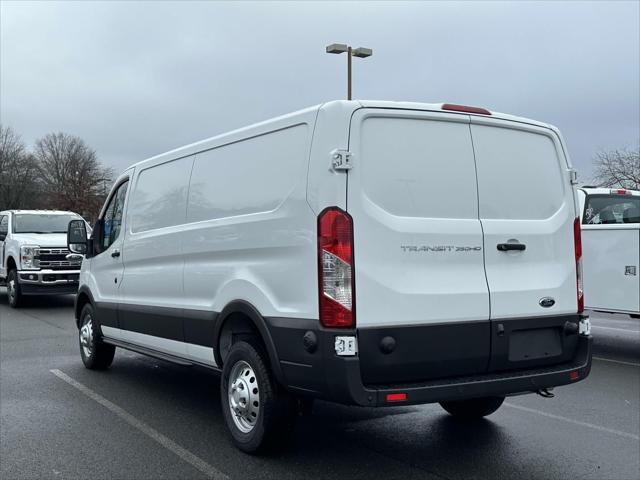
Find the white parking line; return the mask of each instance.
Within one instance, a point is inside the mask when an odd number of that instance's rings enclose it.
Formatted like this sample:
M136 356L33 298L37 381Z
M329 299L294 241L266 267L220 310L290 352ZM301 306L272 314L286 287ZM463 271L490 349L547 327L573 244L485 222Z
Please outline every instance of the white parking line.
M227 480L229 477L197 456L182 447L150 426L136 418L115 404L111 402L89 388L73 379L58 369L53 369L49 371L66 382L90 398L103 406L132 426L146 435L203 473L208 477L212 479Z
M504 405L519 410L540 415L545 417L570 423L613 434L619 436L632 439L640 442L640 436L635 434L630 433L604 427L597 425L572 419L565 417L552 414L538 410L505 402Z
M608 362L631 366L640 367L640 363L638 363L623 361L600 357L593 356L592 358L595 360Z
M595 325L591 325L591 328L601 329L615 331L619 331L628 333L632 333L640 335L640 330L634 330L618 328L610 327L599 326Z

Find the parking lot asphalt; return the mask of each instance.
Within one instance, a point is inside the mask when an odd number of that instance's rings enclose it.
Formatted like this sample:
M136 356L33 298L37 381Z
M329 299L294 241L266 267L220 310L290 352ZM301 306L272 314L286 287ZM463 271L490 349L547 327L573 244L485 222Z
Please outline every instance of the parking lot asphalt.
M33 297L23 309L9 309L4 288L0 288L0 479L28 478L163 479L239 478L420 479L518 479L640 479L640 321L625 316L591 312L595 347L593 367L588 380L556 389L553 400L534 395L510 397L497 413L479 422L463 425L447 415L437 404L379 409L340 406L316 401L311 416L301 417L289 444L278 453L260 457L245 455L232 446L220 411L219 376L203 369L181 367L118 349L112 368L105 372L87 371L81 363L72 311L73 297Z

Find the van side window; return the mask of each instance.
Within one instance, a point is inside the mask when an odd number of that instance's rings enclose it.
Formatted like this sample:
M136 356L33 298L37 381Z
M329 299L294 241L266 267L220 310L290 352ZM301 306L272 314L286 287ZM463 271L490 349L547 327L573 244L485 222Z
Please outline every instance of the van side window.
M0 235L7 235L8 233L8 215L4 215L0 216Z
M104 219L102 247L102 250L106 250L118 237L120 233L125 199L128 185L128 180L121 185L113 196L105 212Z

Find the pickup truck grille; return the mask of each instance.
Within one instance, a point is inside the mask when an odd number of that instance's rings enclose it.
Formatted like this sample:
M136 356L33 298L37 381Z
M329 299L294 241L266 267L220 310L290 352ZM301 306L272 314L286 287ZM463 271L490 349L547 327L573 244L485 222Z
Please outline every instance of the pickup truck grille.
M40 248L38 257L40 266L41 269L60 270L79 270L81 265L81 261L70 261L65 258L71 252L66 248Z

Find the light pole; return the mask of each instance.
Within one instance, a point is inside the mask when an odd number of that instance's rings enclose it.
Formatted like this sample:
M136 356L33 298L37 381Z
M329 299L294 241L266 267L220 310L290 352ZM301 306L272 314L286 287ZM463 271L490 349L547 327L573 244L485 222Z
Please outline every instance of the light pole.
M360 58L365 58L372 55L372 49L361 47L354 49L350 46L345 44L332 44L326 47L326 52L329 53L336 54L347 53L347 99L352 100L352 62L351 57L354 56Z

